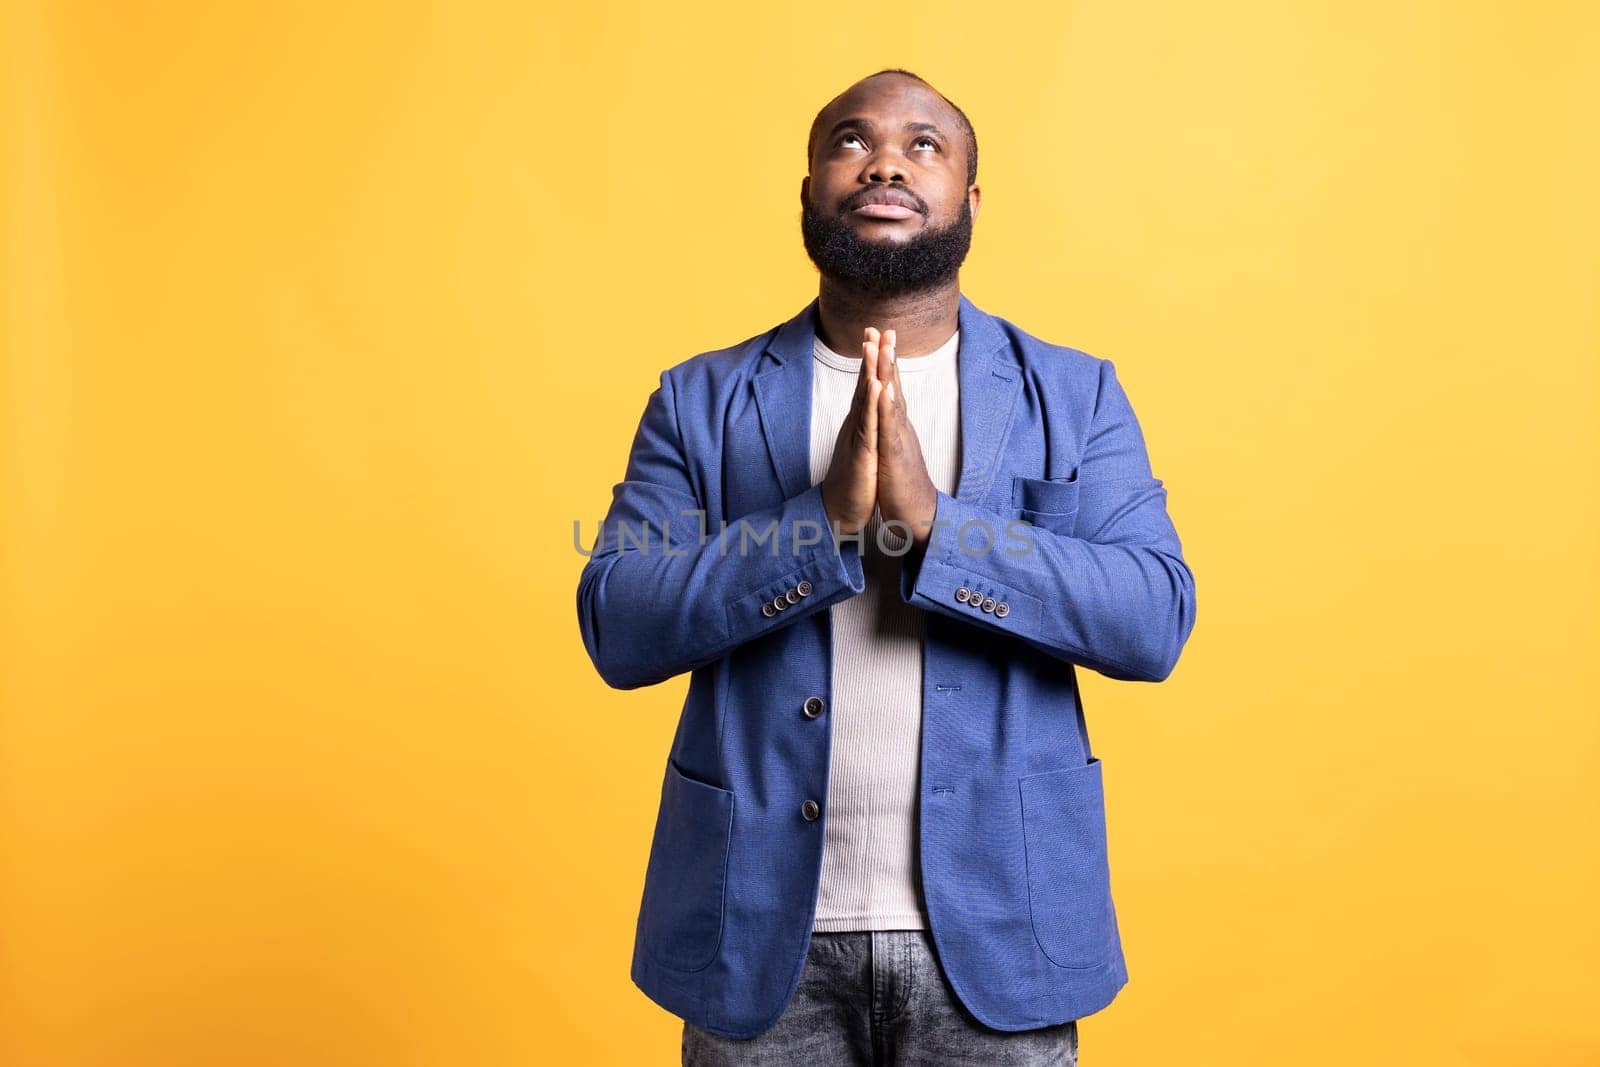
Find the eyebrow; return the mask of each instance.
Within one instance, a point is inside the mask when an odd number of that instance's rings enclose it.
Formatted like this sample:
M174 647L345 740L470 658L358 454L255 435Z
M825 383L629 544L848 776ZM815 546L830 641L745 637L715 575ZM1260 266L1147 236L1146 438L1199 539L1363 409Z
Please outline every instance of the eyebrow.
M867 130L875 130L875 124L869 119L862 117L850 117L837 122L827 135L829 141L847 128L859 128ZM902 128L904 132L916 132L936 134L942 138L946 136L935 124L923 122L907 122Z

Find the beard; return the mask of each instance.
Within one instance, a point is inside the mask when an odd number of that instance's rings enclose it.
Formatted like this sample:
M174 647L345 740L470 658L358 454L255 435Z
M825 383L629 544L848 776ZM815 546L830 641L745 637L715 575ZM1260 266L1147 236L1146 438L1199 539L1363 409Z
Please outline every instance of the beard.
M963 197L959 217L944 229L926 230L907 241L868 241L843 217L823 214L809 199L802 205L801 226L806 251L822 275L843 286L872 297L894 297L935 288L954 280L971 246L972 220L969 201Z

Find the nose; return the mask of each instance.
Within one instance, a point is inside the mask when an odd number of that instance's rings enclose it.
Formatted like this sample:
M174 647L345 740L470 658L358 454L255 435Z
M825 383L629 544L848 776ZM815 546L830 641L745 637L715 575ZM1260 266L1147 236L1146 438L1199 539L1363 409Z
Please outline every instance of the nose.
M865 175L868 180L874 182L898 181L903 183L908 180L908 175L895 153L889 149L876 151L868 162Z

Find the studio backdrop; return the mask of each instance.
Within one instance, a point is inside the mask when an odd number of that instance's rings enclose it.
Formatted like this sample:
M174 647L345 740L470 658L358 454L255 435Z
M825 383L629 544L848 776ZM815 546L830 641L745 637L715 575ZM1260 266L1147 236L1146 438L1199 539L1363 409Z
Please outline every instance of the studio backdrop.
M0 19L0 1061L10 1067L373 1067L676 1062L680 1024L631 985L628 969L662 771L688 677L628 692L606 687L583 650L573 600L579 573L661 369L772 329L817 295L798 225L808 123L840 88L883 66L914 69L963 106L980 136L982 204L962 291L1036 336L1111 360L1135 407L1198 588L1198 622L1176 671L1159 685L1078 674L1105 781L1112 876L1130 978L1113 1005L1080 1025L1085 1065L1574 1065L1600 1062L1595 961L1600 958L1600 541L1598 15L1593 3L1313 2L950 4L12 3Z

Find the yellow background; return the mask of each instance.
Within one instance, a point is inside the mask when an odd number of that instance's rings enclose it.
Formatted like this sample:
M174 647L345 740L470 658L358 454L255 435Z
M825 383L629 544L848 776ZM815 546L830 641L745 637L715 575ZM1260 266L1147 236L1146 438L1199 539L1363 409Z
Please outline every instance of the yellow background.
M1174 676L1159 686L1082 676L1091 731L1106 764L1113 876L1132 982L1080 1030L1085 1065L1590 1064L1599 1062L1600 674L1597 135L1600 18L1592 2L744 5L23 3L0 22L3 401L0 417L0 1059L7 1067L677 1063L679 1023L632 987L627 969L661 771L687 678L633 693L607 690L587 661L576 629L574 519L590 541L660 368L776 326L816 293L796 220L807 127L817 108L856 78L886 65L915 69L965 108L980 133L983 204L963 285L975 302L1041 337L1116 361L1198 581L1198 625Z

